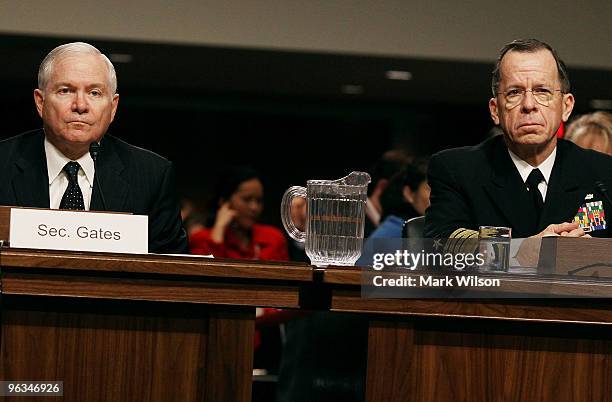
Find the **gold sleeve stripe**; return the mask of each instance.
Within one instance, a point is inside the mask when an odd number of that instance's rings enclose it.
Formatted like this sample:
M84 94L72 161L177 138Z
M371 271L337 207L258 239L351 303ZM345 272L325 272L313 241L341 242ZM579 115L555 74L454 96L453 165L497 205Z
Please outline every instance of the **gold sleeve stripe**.
M478 241L477 243L478 236L478 232L474 231L469 231L466 236L457 243L455 249L455 254L460 253L475 253L478 248Z
M446 243L444 248L444 252L452 252L456 244L457 240L457 239L461 238L462 233L468 229L460 228L454 231L449 237L449 238Z
M466 245L466 240L470 239L474 239L478 238L478 232L474 230L463 228L459 228L452 233L450 237L446 243L443 251L455 254L460 252L469 253L475 251L473 246L476 242L472 241L468 241ZM462 249L466 246L468 246L469 250Z

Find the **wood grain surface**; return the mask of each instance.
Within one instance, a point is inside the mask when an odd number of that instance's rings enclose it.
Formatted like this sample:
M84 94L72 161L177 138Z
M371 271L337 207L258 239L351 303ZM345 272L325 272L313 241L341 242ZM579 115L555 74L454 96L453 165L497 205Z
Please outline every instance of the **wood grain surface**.
M0 206L0 240L7 241L9 240L10 224L10 207L4 206Z
M251 400L255 306L300 308L302 287L312 286L312 269L304 264L244 262L188 257L64 252L0 248L0 257L2 296L2 325L0 378L4 380L64 380L64 397L55 400L82 402L87 401L208 401L247 402ZM54 400L49 397L40 397L44 401Z
M56 298L45 298L44 305L35 297L11 297L3 301L0 379L6 380L60 380L64 382L64 398L39 397L43 401L200 401L205 400L250 401L254 322L254 308L224 310L177 302L171 309L166 303L155 303ZM33 400L37 398L12 398L16 401Z
M294 285L219 282L188 280L184 277L179 280L140 278L125 278L52 274L50 270L47 274L16 272L11 272L11 269L5 269L3 275L3 294L8 295L27 295L77 297L104 299L147 300L152 301L183 302L234 305L296 308L300 306L299 296L300 288Z
M609 400L611 395L612 363L612 341L606 327L588 328L582 326L529 324L513 322L501 324L492 320L473 321L434 318L410 320L372 320L369 329L369 340L366 402L410 401L427 402L458 401L508 401L595 402Z
M66 401L250 401L255 306L309 308L360 314L369 319L366 397L367 402L408 401L431 402L454 401L555 401L609 401L612 396L612 302L610 298L506 299L368 299L361 296L361 271L357 268L330 267L321 271L304 264L217 260L189 257L65 252L1 248L2 288L2 335L0 379L63 379ZM555 291L559 294L605 295L611 283L592 278L503 276L504 289L511 293L526 286L534 293Z
M359 291L344 289L334 290L332 292L331 310L341 312L353 312L372 313L388 315L427 316L475 318L486 318L502 320L556 322L612 325L612 301L608 299L581 300L577 299L492 299L486 300L470 299L466 300L456 299L363 299Z
M0 266L5 267L96 271L175 275L279 280L312 281L312 267L303 263L273 262L267 261L242 261L238 260L206 258L195 256L176 256L149 254L142 255L134 254L99 253L4 248L0 254Z

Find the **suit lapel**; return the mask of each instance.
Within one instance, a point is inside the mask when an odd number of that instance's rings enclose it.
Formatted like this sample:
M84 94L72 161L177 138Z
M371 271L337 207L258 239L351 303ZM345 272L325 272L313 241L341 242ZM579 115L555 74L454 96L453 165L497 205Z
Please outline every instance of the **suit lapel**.
M535 227L536 216L533 208L531 199L525 185L509 155L502 138L500 138L493 144L494 148L489 154L490 161L489 162L492 167L492 173L491 182L484 184L484 189L491 198L494 204L505 218L512 223L513 235L520 236L525 236L529 234L533 234Z
M97 161L90 209L96 211L109 211L122 212L128 210L127 202L129 186L122 176L124 165L116 151L112 140L104 138L101 143L101 150ZM104 196L105 205L102 204L102 199L100 195L100 188Z
M23 148L23 151L20 157L16 162L16 172L12 179L12 185L17 205L29 207L44 208L49 208L50 204L49 197L49 188L46 158L44 150L44 135L41 129L40 136L33 136Z

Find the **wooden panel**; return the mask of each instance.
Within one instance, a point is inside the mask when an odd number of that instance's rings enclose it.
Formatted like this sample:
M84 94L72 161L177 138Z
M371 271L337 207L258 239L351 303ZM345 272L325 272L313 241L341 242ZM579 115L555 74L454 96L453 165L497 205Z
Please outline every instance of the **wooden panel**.
M608 300L601 300L587 301L578 299L550 300L516 299L512 300L502 299L481 300L439 299L363 299L358 291L342 290L335 290L332 295L331 310L342 312L360 312L418 316L429 316L489 318L504 320L539 321L548 321L574 323L612 324L612 302Z
M4 380L64 380L64 401L167 401L171 400L198 401L203 393L200 380L206 359L209 323L206 312L203 308L195 309L182 305L181 313L176 315L154 303L140 303L131 305L103 302L48 299L47 303L30 303L37 308L21 310L18 305L28 305L33 299L4 297L0 377ZM40 400L53 400L46 397Z
M445 318L404 322L382 320L372 321L370 325L366 400L379 402L396 401L440 402L444 401L535 401L574 402L603 401L610 396L612 342L604 327L577 327L568 325L508 323L504 324L495 321L453 320Z
M239 284L177 280L134 279L93 276L75 276L26 273L22 272L15 273L5 267L2 277L2 289L4 294L11 295L31 295L98 298L140 300L242 305L299 308L299 287L265 284Z
M251 397L255 306L299 308L302 288L313 283L312 269L309 265L266 262L245 262L184 257L144 255L126 255L26 250L3 248L0 252L0 264L2 268L3 316L0 378L6 380L64 380L64 401L192 401L249 402Z
M10 211L11 207L5 206L0 206L0 241L8 241L9 237L10 227Z
M576 275L586 275L598 277L612 277L612 253L609 252L612 248L612 239L606 238L580 238L572 239L559 237L547 240L556 242L555 273L563 274L574 271L580 267L592 266L589 268L581 271Z
M0 254L0 267L23 267L27 268L77 270L121 272L174 275L259 279L303 281L312 281L312 267L302 263L233 260L225 259L215 259L191 256L146 255L57 251L6 248Z
M253 343L255 326L254 325L255 312L253 308L249 313L226 311L217 311L211 314L209 323L206 365L206 376L203 401L232 401L251 402L251 390L254 347ZM250 342L244 342L246 338Z
M414 365L418 363L413 355L416 351L415 347L414 330L410 324L389 324L378 321L371 321L368 332L368 355L366 379L366 394L365 401L370 402L381 402L401 400L410 401L410 395L415 393L418 388L417 379L414 375L415 370Z

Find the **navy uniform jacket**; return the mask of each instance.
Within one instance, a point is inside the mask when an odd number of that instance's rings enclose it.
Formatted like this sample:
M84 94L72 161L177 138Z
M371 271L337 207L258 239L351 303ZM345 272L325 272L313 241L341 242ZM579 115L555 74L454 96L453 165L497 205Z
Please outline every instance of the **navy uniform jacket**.
M188 253L187 237L181 222L179 204L176 196L174 170L171 162L152 152L131 145L117 138L107 135L102 140L97 162L90 209L100 211L126 212L149 216L149 251L159 253ZM0 205L49 208L49 188L44 143L44 131L39 129L0 141ZM99 187L103 192L106 209L103 208Z
M591 232L593 237L612 237L610 222L612 218L612 206L595 183L600 182L607 188L609 198L612 187L612 157L598 152L583 149L566 140L558 140L556 157L549 181L545 202L539 222L527 188L510 157L502 135L491 138L476 146L445 150L434 155L430 160L428 178L431 189L431 205L426 214L424 236L430 238L448 238L458 228L478 230L479 226L497 226L512 227L512 238L523 238L539 233L550 224L572 221L580 206L586 202L603 201L607 229ZM594 195L592 199L584 200L590 194Z

